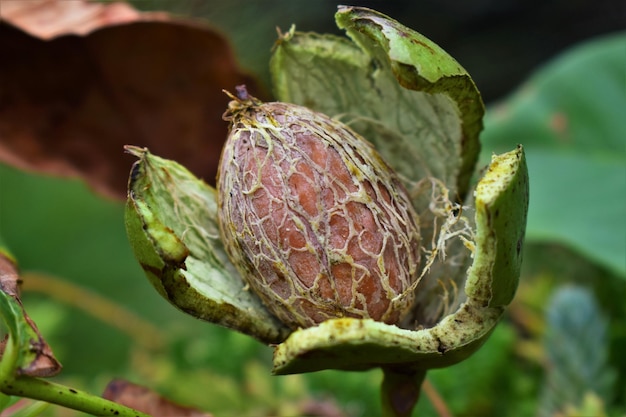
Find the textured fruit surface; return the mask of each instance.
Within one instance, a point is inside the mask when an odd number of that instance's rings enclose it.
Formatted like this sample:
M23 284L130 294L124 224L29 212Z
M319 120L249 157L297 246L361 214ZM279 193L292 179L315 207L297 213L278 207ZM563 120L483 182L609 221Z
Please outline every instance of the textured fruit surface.
M291 327L309 327L331 318L342 317L369 318L395 325L411 304L418 269L420 238L416 216L406 192L397 176L368 142L340 122L301 106L283 103L262 103L244 94L243 99L232 100L224 117L231 122L230 132L222 154L218 176L218 201L221 233L229 256L251 288L280 320Z

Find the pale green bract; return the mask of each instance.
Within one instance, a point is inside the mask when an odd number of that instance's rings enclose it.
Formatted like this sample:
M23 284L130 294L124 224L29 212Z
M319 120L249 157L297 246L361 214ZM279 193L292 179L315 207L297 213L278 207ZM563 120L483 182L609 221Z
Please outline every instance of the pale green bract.
M129 146L128 151L139 158L132 170L126 212L127 233L136 256L151 282L163 297L185 312L199 318L241 331L267 343L275 343L284 339L288 333L287 329L265 310L260 301L254 294L243 289L245 285L228 259L219 236L217 221L217 207L215 190L191 174L188 170L177 163L154 156L144 149Z
M356 43L340 37L290 31L277 42L270 64L275 92L280 101L296 103L344 121L370 141L397 172L405 177L408 187L429 177L435 177L442 181L452 194L465 198L479 151L478 135L482 127L484 108L480 95L469 75L457 62L438 46L418 33L379 13L361 8L341 7L336 16L337 23ZM415 206L421 216L424 199Z

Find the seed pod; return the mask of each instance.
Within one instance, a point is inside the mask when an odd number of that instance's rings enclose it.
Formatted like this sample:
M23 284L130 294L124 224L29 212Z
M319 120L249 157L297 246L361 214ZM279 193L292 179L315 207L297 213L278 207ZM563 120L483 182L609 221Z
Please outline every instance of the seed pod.
M290 327L309 327L331 318L343 317L370 318L390 324L396 324L412 302L414 285L418 274L420 236L416 216L406 191L395 173L368 142L345 125L324 115L300 106L284 103L262 103L249 95L241 87L238 98L233 98L223 119L230 121L230 132L222 153L217 180L220 230L229 256L252 290L256 292L269 310Z

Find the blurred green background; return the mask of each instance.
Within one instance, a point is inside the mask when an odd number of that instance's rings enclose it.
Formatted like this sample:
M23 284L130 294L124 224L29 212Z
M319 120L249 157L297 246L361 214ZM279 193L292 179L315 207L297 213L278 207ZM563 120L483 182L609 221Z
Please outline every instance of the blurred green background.
M432 39L454 56L473 76L489 108L483 139L483 163L491 153L509 150L521 142L526 148L531 179L531 201L523 275L516 300L491 338L477 354L455 367L429 372L429 381L455 416L518 416L553 415L556 410L573 415L624 415L626 408L626 327L626 143L626 42L624 5L616 1L401 2L352 2L379 10ZM211 412L216 416L289 416L302 414L308 404L334 403L348 416L378 416L380 372L348 373L329 371L308 375L270 377L271 349L241 335L198 321L174 309L157 295L134 259L124 232L122 204L94 195L81 181L38 176L0 165L0 235L18 260L25 283L24 304L64 366L58 381L98 393L112 377L123 377L155 389L174 400ZM276 26L285 30L294 22L299 30L339 34L332 18L338 2L158 0L131 2L141 10L167 10L179 15L208 20L230 38L241 64L271 90L267 66ZM427 396L423 394L415 415L437 415ZM584 307L584 317L575 316Z

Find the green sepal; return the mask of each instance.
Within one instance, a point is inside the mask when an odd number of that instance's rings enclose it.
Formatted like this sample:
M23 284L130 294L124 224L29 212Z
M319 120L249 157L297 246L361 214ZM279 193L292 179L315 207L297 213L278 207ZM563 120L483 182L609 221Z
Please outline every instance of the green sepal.
M465 289L466 295L479 304L492 307L507 306L512 300L518 285L521 266L529 200L529 184L527 167L524 152L520 145L516 150L501 155L493 156L487 171L477 186L475 191L476 229L476 249L473 263L470 269Z
M494 156L488 170L477 186L475 193L478 208L475 214L477 224L474 258L465 287L467 299L456 312L445 317L431 328L416 330L401 329L395 326L373 321L343 318L326 321L318 326L294 332L286 341L275 348L273 373L284 374L316 371L326 369L361 370L377 367L402 366L407 369L428 369L448 366L467 358L483 344L499 320L517 285L522 257L520 248L523 240L528 200L528 179L524 153L521 146L515 150L502 155Z
M249 335L265 343L276 343L284 340L290 331L268 312L255 294L246 289L243 281L228 258L220 238L217 220L216 191L179 164L150 154L146 149L128 147L128 151L139 158L131 172L125 218L127 233L134 252L150 281L160 294L179 309L195 317L227 327Z

